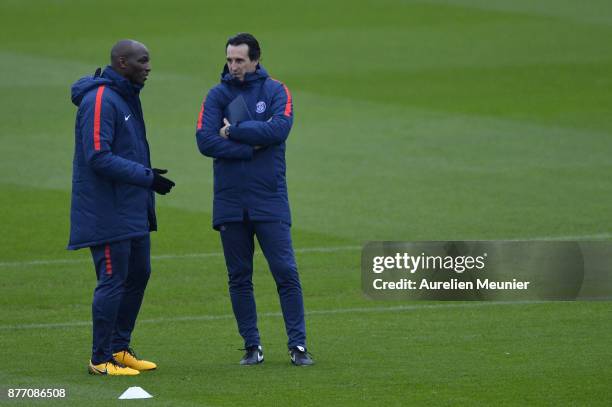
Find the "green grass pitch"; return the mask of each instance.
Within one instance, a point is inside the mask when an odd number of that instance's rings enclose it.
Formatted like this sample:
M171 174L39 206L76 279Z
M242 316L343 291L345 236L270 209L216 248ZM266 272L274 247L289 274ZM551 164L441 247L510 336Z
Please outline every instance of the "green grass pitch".
M612 239L612 160L612 3L606 0L479 0L255 2L4 1L0 1L0 188L0 336L1 340L0 387L67 388L68 399L49 403L61 405L109 405L129 386L141 386L156 397L143 403L162 406L311 405L612 405L612 305L608 302L479 303L370 301L360 293L360 245L369 240L458 240L519 238ZM90 350L90 305L95 279L88 251L66 252L75 107L68 100L71 82L105 64L113 42L124 37L139 39L150 48L153 70L142 97L154 165L167 169L178 185L170 195L158 199L159 232L153 235L153 273L132 343L139 354L159 362L160 369L134 378L89 377L85 369ZM224 59L224 39L239 31L253 32L262 43L264 67L293 91L296 122L287 143L288 179L295 247L304 290L310 348L318 364L308 369L290 366L274 283L261 254L256 255L255 285L266 363L254 368L239 367L241 342L231 312L218 234L211 229L212 163L197 151L193 133L205 90L217 83ZM2 394L0 405L29 405L32 401L8 401Z

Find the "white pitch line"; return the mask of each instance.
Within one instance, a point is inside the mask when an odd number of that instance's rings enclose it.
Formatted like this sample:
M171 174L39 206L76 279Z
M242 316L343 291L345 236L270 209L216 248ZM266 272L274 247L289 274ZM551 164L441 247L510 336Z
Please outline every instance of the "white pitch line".
M508 238L488 239L482 241L548 241L546 240L559 241L566 240L570 241L612 239L612 232L607 232L598 234L584 235L548 236L517 238ZM62 265L91 263L93 261L89 258L84 258L80 259L67 259L18 261L0 262L0 268L5 267L20 267L46 265ZM223 256L223 252L210 252L208 253L172 254L152 255L151 260L185 259L190 258L197 258L218 257ZM294 249L295 253L329 253L342 251L361 250L363 246L337 246L335 247L318 247L302 248Z
M0 262L0 267L20 267L46 265L82 264L87 263L92 263L91 258L85 258L83 259L67 259L45 260L16 261L10 262ZM223 252L209 252L207 253L168 254L156 255L152 255L150 259L154 260L182 259L195 258L219 257L223 256ZM293 251L298 254L305 253L328 253L344 251L361 250L362 246L334 246L330 247L314 247L298 248ZM258 250L256 253L260 253Z
M565 240L570 241L574 241L597 240L612 239L612 232L601 233L588 235L579 235L557 236L544 236L525 238L526 239L520 238L497 239L495 240L504 241L563 241Z
M387 307L369 307L345 308L322 310L315 310L306 312L306 316L327 315L339 314L400 312L433 309L458 308L474 308L490 306L507 305L519 305L548 303L552 301L538 301L532 301L496 302L492 301L448 303L442 304L425 304L403 305ZM138 324L157 324L177 322L190 322L224 320L231 320L235 316L231 314L224 314L222 315L208 315L173 317L166 317L151 319L143 319L138 321ZM17 330L45 329L82 327L91 325L91 321L71 321L73 322L29 324L5 325L0 325L0 331ZM261 317L280 317L283 315L279 312L267 312L258 314Z

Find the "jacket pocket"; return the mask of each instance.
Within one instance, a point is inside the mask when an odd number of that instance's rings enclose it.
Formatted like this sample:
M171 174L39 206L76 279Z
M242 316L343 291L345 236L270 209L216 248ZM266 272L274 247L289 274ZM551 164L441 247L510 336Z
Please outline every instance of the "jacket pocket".
M244 180L245 175L242 172L242 161L222 159L217 158L213 162L213 179L214 187L213 189L215 193L223 192L224 191L238 188Z
M274 147L269 147L255 156L255 158L249 162L249 177L251 185L253 185L256 190L270 192L276 192L278 189L278 178L277 173L278 171L275 156Z

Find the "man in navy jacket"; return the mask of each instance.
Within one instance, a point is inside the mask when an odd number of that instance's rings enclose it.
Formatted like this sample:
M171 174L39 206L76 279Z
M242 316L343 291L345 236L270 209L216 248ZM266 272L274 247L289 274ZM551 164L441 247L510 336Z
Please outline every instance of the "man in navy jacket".
M308 365L314 363L307 351L302 292L290 235L291 218L286 186L285 143L293 122L293 100L287 86L269 77L265 69L259 63L261 49L252 34L242 33L229 39L226 44L227 63L221 77L221 83L210 90L204 101L198 118L196 136L198 147L202 154L213 158L214 180L213 227L220 232L229 278L229 291L239 331L244 340L246 352L240 363L248 365L263 363L263 355L257 323L257 317L252 284L254 241L256 235L276 282L285 324L291 361L296 365ZM230 106L244 106L241 120L230 124L227 117L235 115Z
M91 374L110 375L136 375L142 370L156 369L155 363L138 359L129 346L132 333L150 274L150 245L149 232L157 229L153 191L165 195L174 186L173 182L162 176L166 171L152 168L139 94L150 71L149 53L144 44L131 40L118 41L111 51L111 64L100 74L99 68L94 75L81 78L72 87L72 101L78 108L75 127L75 146L73 170L70 237L68 248L73 250L89 247L93 256L97 277L92 306L93 332L92 354L88 369Z

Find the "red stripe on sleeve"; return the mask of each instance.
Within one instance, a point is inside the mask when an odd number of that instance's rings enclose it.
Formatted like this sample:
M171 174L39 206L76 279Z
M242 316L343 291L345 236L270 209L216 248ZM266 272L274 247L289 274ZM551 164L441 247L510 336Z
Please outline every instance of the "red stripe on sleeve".
M198 119L197 126L197 130L201 130L203 122L204 108L205 103L206 99L205 98L202 104Z
M282 84L286 93L287 99L287 101L285 107L284 114L285 116L289 116L291 115L292 107L292 97L290 92L287 86L284 83Z
M103 85L98 88L96 96L95 108L94 115L94 131L93 135L94 141L94 149L99 152L100 148L100 125L101 111L102 97L104 92L105 86Z
M287 101L285 106L284 115L286 116L290 116L292 111L292 97L290 92L287 86L283 83L276 79L273 78L269 78L276 82L280 83L283 87L285 91L287 97Z
M110 246L108 243L105 247L105 256L106 274L108 275L112 275L112 266L110 250Z

